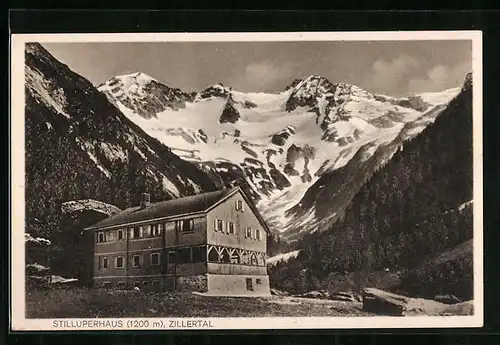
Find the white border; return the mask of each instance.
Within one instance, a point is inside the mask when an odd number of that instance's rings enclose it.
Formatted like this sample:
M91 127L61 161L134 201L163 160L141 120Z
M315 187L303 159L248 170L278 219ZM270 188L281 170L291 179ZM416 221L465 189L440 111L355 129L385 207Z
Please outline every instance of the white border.
M179 329L205 329L209 330L230 329L304 329L413 328L483 327L483 232L482 125L482 31L414 31L374 32L315 32L231 33L126 33L104 34L16 34L11 36L11 132L10 151L12 159L11 175L11 326L13 331L32 330L50 330L54 331L71 330L145 330L127 324L130 318L116 319L93 319L91 320L112 321L121 320L124 327L116 328L104 327L84 328L75 328L70 324L90 319L65 319L66 326L54 327L54 321L63 319L25 319L24 218L24 75L24 43L29 42L199 42L246 42L321 41L372 41L419 40L423 41L438 40L471 40L473 47L472 57L473 71L473 120L474 232L473 246L474 256L474 316L443 316L439 317L423 316L391 317L378 316L372 317L274 317L252 318L201 318L211 324L211 328L192 328L188 327L158 328L151 325L153 321L163 320L163 322L189 320L184 318L142 319L151 321L148 329L174 330Z

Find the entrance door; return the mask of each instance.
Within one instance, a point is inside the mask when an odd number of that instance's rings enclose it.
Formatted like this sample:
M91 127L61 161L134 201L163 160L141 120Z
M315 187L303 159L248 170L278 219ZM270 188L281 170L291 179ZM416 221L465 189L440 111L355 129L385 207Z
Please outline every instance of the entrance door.
M175 274L176 272L176 252L174 251L167 251L166 260L166 273L169 274Z
M176 251L174 250L167 250L166 253L165 258L166 256L165 268L166 274L170 275L165 278L164 285L164 289L167 291L171 291L175 290L176 286L175 287L176 262L177 262L176 257Z
M164 282L164 290L167 291L174 291L175 289L175 277L173 276L166 276Z
M250 278L246 278L246 289L249 291L254 291L252 279Z

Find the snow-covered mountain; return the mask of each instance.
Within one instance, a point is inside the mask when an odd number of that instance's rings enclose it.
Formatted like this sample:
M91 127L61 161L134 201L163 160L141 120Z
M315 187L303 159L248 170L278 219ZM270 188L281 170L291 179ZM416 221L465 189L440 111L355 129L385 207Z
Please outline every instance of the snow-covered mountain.
M150 135L169 147L176 154L188 161L195 162L213 178L226 185L237 179L245 180L249 191L258 202L257 206L272 228L283 233L290 239L299 234L324 228L339 216L365 180L391 157L404 140L414 137L436 118L449 101L459 92L459 88L401 98L375 94L354 85L332 82L321 76L313 75L305 79L296 79L280 93L242 93L221 84L211 86L195 95L171 88L141 73L113 78L98 87L124 115Z
M184 108L186 101L192 101L196 94L183 92L179 89L169 87L144 74L145 73L139 73L117 76L109 80L104 84L99 87L106 90L111 97L109 97L112 101L116 100L138 114L146 118L153 116L157 113L169 109L175 109Z

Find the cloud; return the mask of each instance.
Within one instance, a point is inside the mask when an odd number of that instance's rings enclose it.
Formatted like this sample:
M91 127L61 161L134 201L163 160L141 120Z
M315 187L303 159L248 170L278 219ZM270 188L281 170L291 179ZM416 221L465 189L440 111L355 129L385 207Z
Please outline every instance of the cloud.
M472 68L471 62L465 62L454 66L438 65L428 70L428 71L424 77L419 77L408 80L408 93L418 93L424 91L432 92L435 91L439 91L454 87L460 87L464 81L466 73L470 72Z
M242 75L236 77L232 84L235 89L246 91L267 91L279 88L284 88L286 83L291 82L294 70L292 64L288 63L277 63L270 61L262 61L251 63L246 66Z
M370 72L365 78L363 86L375 92L384 93L392 95L408 95L425 92L430 92L441 91L450 88L461 86L467 72L471 70L471 64L469 61L450 66L443 64L428 66L424 61L420 61L409 55L401 55L390 60L378 59L372 64Z
M388 61L381 59L376 60L373 64L370 72L365 79L365 87L377 92L388 93L393 93L393 90L400 90L405 83L410 72L420 67L419 61L408 55L402 55Z

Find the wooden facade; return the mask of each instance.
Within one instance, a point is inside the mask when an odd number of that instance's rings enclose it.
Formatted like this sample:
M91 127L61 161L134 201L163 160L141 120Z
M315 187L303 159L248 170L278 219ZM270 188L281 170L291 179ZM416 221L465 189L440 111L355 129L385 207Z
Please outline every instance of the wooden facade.
M126 288L138 288L142 291L164 291L173 290L206 292L215 294L264 295L269 294L269 281L265 262L266 258L267 238L269 230L247 196L238 187L210 195L210 199L201 206L199 200L204 196L183 198L187 201L182 205L183 199L177 199L174 212L167 201L158 206L149 203L129 211L129 215L112 217L89 228L94 234L94 257L93 278L95 287ZM140 213L148 215L143 220Z

